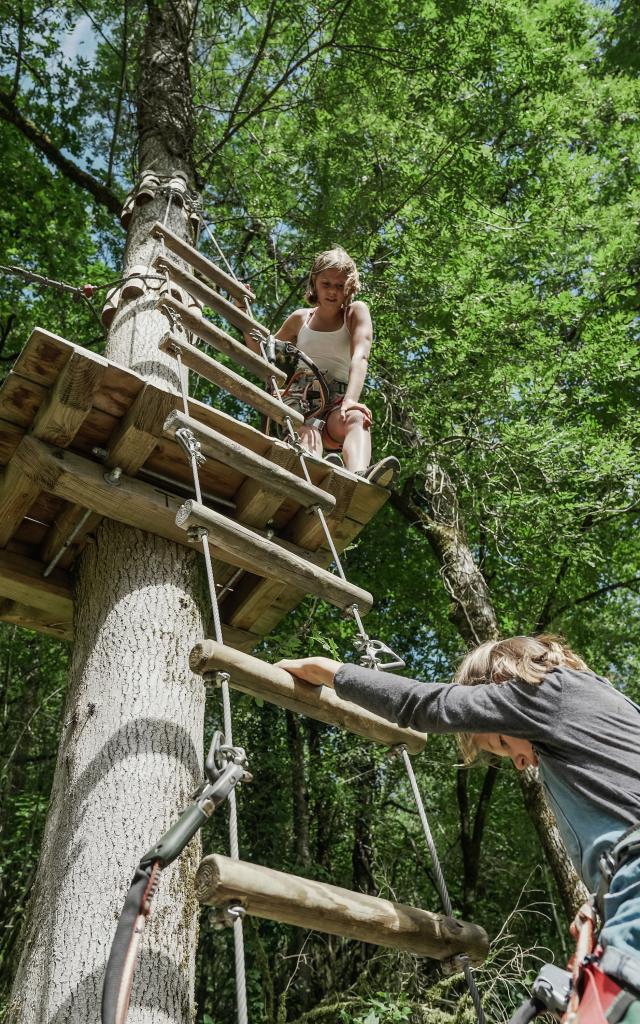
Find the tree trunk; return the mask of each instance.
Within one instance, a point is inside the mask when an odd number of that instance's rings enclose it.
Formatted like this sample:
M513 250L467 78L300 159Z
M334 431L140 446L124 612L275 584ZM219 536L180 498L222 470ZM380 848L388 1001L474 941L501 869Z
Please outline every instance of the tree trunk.
M123 899L139 858L175 819L202 776L204 689L188 670L188 655L193 642L203 636L197 553L111 521L103 521L79 561L75 589L75 642L62 733L43 847L25 932L25 943L7 1020L24 1024L76 1024L98 1021L104 969ZM181 0L166 5L150 1L139 79L139 166L167 177L180 170L193 186L191 155L193 124L188 70L188 49L192 26L192 3ZM150 922L145 933L129 1018L130 1024L193 1021L194 968L196 937L196 908L191 882L199 856L199 841L193 841L179 861L162 874ZM177 386L175 364L156 349L167 322L154 308L157 291L119 307L108 339L107 356L166 386ZM167 197L159 197L134 210L125 254L125 272L136 265L148 265L156 244L148 239L148 226L165 215ZM174 232L191 241L184 212L173 204L167 223Z
M302 726L299 716L286 711L287 734L291 764L294 845L296 862L304 869L308 868L311 862L309 835L309 798L306 777L306 772Z

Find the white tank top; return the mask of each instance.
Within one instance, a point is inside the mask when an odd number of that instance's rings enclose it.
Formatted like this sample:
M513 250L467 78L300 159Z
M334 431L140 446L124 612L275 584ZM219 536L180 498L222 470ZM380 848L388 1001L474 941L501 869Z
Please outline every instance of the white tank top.
M336 331L317 331L310 328L307 324L313 315L312 310L298 333L297 340L297 347L314 361L322 372L343 383L348 383L349 370L351 359L351 335L345 322Z

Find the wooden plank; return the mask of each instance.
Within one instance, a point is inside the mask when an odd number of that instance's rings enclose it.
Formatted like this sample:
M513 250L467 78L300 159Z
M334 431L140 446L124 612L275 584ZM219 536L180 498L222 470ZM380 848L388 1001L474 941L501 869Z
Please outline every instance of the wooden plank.
M212 308L234 326L246 334L257 331L265 338L270 334L269 330L244 311L195 277L169 256L160 254L154 259L153 266L162 273L168 273L171 280L206 306Z
M136 397L108 444L107 465L111 467L119 466L129 475L135 475L148 459L156 447L163 430L165 420L176 404L176 396L148 382Z
M24 428L4 420L0 420L0 465L4 466L8 463L25 432Z
M60 570L54 570L49 577L43 577L43 567L40 562L3 550L0 554L0 596L47 612L52 616L61 620L71 620L73 600L70 577Z
M249 654L230 649L212 640L207 640L193 647L190 656L190 666L193 672L200 675L226 670L230 676L230 686L259 699L263 699L294 712L304 714L330 725L337 726L374 742L391 746L403 743L412 754L424 749L427 736L411 729L404 729L352 703L339 698L332 688L312 685L297 679L288 672Z
M288 417L295 426L300 426L305 422L302 414L289 407L263 390L200 350L192 344L174 334L168 333L159 342L160 350L174 356L180 355L182 363L205 379L213 383L246 404L279 423L283 424Z
M72 442L90 412L94 395L99 387L108 362L95 354L72 350L53 385L42 397L41 403L33 418L32 431L34 436L60 447L65 447ZM21 473L12 460L4 474L0 487L0 546L5 546L16 530L40 492L37 483Z
M202 340L227 356L260 379L268 383L273 377L279 385L286 381L286 374L225 332L192 308L185 305L171 295L163 295L157 300L156 307L162 311L164 307L179 318L183 327L195 334Z
M39 608L26 605L7 599L0 598L0 620L24 628L32 629L41 633L52 636L58 639L73 640L73 623L71 615L64 619L60 619L49 612Z
M242 483L234 497L236 504L236 518L248 526L263 526L268 523L283 505L285 496L281 494L274 494L268 483L263 484L258 481L248 478ZM291 473L298 463L295 452L286 445L276 441L269 452L268 465ZM321 494L327 495L326 490L321 490ZM330 501L334 500L332 495L328 495Z
M38 410L45 400L48 389L11 371L5 379L0 390L0 406L2 419L25 428L29 428Z
M67 447L74 439L91 410L95 394L99 389L108 364L104 358L88 351L74 350L48 392L35 417L32 426L32 431L35 436L59 447Z
M169 415L164 425L165 432L173 437L177 429L184 428L191 430L200 443L204 454L238 470L253 481L257 481L267 490L293 499L305 507L316 504L328 513L335 507L335 499L329 494L299 478L273 462L239 445L213 429L205 427L193 418L175 409Z
M203 859L196 875L195 890L197 899L204 904L221 907L230 901L239 901L249 914L302 928L315 930L439 960L446 960L465 954L474 965L484 962L490 942L485 931L478 925L332 885L214 854Z
M362 614L369 610L374 600L368 592L345 581L286 549L281 545L260 535L257 531L248 528L190 499L183 505L175 521L185 531L194 526L204 527L215 540L216 547L224 552L225 560L244 567L257 574L295 586L310 594L314 594L344 609L356 603Z
M115 485L106 481L104 467L66 450L53 448L31 436L26 436L19 445L11 464L40 489L100 514L184 545L190 543L186 534L188 516L195 507L201 519L204 515L210 527L214 524L215 532L209 535L209 546L214 557L247 570L270 576L279 576L285 566L310 593L326 594L342 606L356 601L363 611L372 604L371 595L340 580L289 550L281 543L268 540L228 518L191 502L181 505L179 499L169 491L143 483L123 474ZM178 525L175 518L179 510L182 523Z
M13 366L13 372L42 385L49 387L61 371L75 349L74 345L63 338L39 327L35 327Z
M160 222L156 222L151 229L151 233L154 237L163 239L167 248L173 253L181 258L216 286L223 287L227 292L240 300L253 298L250 289L232 277L195 248L176 235Z
M5 547L20 525L24 517L42 489L39 484L24 473L22 467L16 462L16 458L24 441L16 449L14 456L0 476L0 548Z

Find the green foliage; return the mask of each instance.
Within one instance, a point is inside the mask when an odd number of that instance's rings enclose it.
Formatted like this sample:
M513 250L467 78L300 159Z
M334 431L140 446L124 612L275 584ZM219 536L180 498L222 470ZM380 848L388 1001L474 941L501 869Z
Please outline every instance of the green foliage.
M300 301L307 268L315 251L339 241L360 263L376 330L367 398L374 410L376 452L395 452L403 462L401 487L422 505L421 481L434 460L447 470L457 490L461 523L490 589L502 630L521 633L541 626L564 632L594 667L639 699L640 581L638 444L639 364L637 219L640 208L636 4L596 5L584 0L409 0L402 2L212 4L200 3L191 70L197 117L196 154L206 215L237 271L258 292L257 314L274 326ZM439 910L419 826L400 764L331 728L302 722L303 778L296 768L291 725L283 712L239 698L234 729L250 752L256 782L239 794L244 857ZM122 196L135 173L135 85L144 21L139 6L90 1L82 8L60 0L50 8L1 4L0 98L12 96L57 147ZM447 1024L472 1018L459 979L437 979L433 964L263 922L247 925L250 1010L256 1024L333 1021ZM66 647L3 626L0 659L5 668L2 838L3 903L2 982L6 989L22 909L32 880L53 765ZM105 282L117 276L125 237L112 218L3 120L0 125L5 203L0 216L1 259L70 283ZM563 939L551 912L555 894L543 868L511 769L500 770L482 847L473 916L497 937L482 985L495 1020L505 1020L543 946L563 958ZM447 679L463 649L428 541L390 502L344 556L348 577L377 595L366 628L406 656L410 673ZM6 370L35 323L94 348L103 334L87 305L0 274L0 360ZM465 904L454 743L435 737L415 764L456 909ZM353 624L323 606L308 601L265 642L265 658L317 653L353 658ZM232 1019L234 998L229 934L216 932L202 917L198 994L201 1024ZM309 811L309 858L303 863L292 794L303 782ZM207 848L225 849L226 822L220 814L205 835ZM198 386L197 396L247 417L238 403ZM473 808L485 776L478 768L467 779ZM67 44L80 25L89 56ZM221 719L214 699L208 727Z

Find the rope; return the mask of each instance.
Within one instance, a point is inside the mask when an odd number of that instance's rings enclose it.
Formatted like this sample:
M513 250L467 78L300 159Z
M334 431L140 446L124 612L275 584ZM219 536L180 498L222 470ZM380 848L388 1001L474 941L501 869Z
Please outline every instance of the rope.
M435 877L436 886L444 910L447 916L453 917L453 909L437 851L411 761L406 747L402 746L401 755L410 783L418 812L422 825L426 843L432 863ZM481 1000L467 956L459 956L467 986L477 1015L478 1024L487 1024Z
M234 918L233 929L238 1024L248 1024L248 1016L243 928L242 916L230 907L230 912ZM210 549L208 543L208 531L203 529L198 532L202 543L215 636L218 643L224 644L220 614ZM219 673L218 677L221 687L225 741L229 745L233 745L231 705L229 687L229 677L227 673ZM239 861L238 821L235 789L231 791L228 798L229 808L229 844L231 858ZM198 503L202 503L202 494L196 453L192 450L190 457L194 488ZM188 414L188 386L183 364L178 352L177 356L184 411Z

